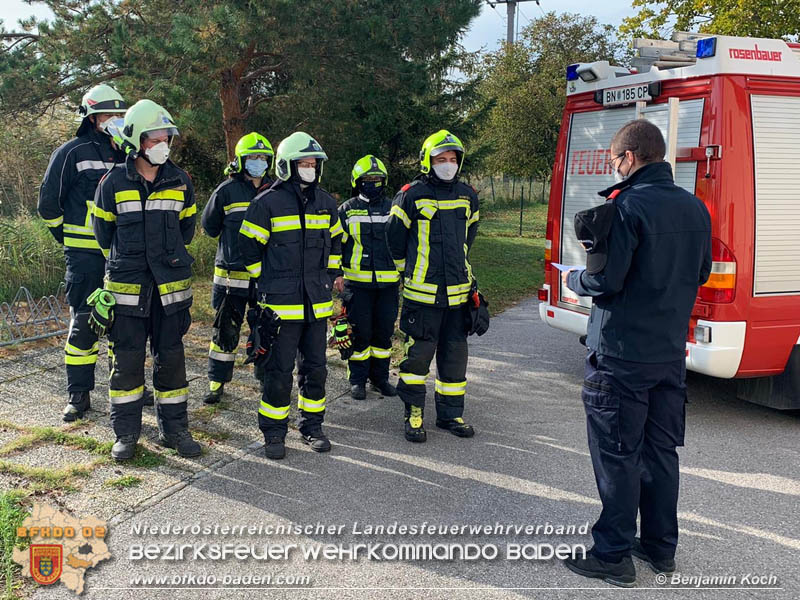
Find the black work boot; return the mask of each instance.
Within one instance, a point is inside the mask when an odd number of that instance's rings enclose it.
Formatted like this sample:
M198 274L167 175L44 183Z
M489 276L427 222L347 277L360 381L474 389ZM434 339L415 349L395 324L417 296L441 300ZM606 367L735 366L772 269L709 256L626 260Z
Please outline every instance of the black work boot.
M427 436L423 426L423 408L416 406L407 406L405 420L405 436L408 441L416 443L422 443L426 442Z
M206 404L217 404L222 400L224 384L222 384L218 389L209 391L209 393L204 397L203 402Z
M134 456L138 438L138 436L134 434L125 434L117 436L117 437L111 451L111 456L118 461L129 460Z
M575 573L590 578L598 578L608 583L621 587L635 587L636 571L631 557L627 556L615 563L604 561L594 556L590 549L585 558L568 558L564 560L564 566Z
M90 410L90 397L89 392L71 392L68 403L63 412L63 421L68 422L72 422L82 418L86 411Z
M474 436L474 428L470 425L464 422L463 418L458 417L458 418L446 420L440 419L436 419L436 426L439 428L444 429L459 437L469 438Z
M366 389L364 384L353 384L351 387L351 398L358 400L362 400L366 399Z
M183 429L174 434L159 434L159 443L163 446L169 448L176 449L180 456L188 458L200 456L202 452L201 446L192 437L188 429Z
M397 396L397 390L388 380L384 380L384 381L372 384L375 389L380 392L381 395L387 397L393 397Z
M319 429L312 430L309 434L301 434L303 442L308 445L313 451L321 453L330 451L331 447L331 444L329 440L320 427Z
M273 436L265 438L265 456L270 459L275 460L282 459L285 457L286 453L284 437L280 436Z
M673 558L668 558L657 560L652 559L642 547L640 538L636 536L631 551L634 556L648 563L651 569L657 574L662 573L668 575L675 573L676 565Z
M145 386L143 390L143 406L154 406L154 393Z

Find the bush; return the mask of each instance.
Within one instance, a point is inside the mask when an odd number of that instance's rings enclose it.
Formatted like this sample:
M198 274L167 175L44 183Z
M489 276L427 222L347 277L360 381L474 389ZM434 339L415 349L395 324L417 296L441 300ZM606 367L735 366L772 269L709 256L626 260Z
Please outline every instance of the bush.
M0 264L3 276L0 280L0 302L10 302L21 286L25 286L35 298L55 293L63 279L65 267L62 248L54 239L41 219L21 215L16 217L0 219Z
M209 236L202 230L198 224L197 230L193 239L188 248L189 253L195 260L193 267L193 274L195 278L202 279L211 279L213 276L215 253L217 248L217 239Z

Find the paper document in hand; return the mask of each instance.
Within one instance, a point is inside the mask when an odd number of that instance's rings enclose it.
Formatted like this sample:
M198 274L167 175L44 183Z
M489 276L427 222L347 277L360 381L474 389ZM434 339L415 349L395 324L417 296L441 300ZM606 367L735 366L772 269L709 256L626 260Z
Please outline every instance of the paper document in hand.
M565 265L558 263L553 262L551 265L558 270L563 272L573 270L581 270L585 267L575 265L569 266L571 265Z

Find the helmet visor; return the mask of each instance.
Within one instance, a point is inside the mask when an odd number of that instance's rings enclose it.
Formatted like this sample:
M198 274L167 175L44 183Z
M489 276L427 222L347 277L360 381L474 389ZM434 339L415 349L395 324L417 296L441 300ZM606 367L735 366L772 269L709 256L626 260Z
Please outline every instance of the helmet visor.
M454 151L458 153L463 153L464 151L463 147L459 145L455 144L445 144L437 147L431 150L430 154L431 158L437 156L447 151Z
M113 117L115 118L110 118L104 121L100 127L111 137L122 137L122 130L124 126L124 119L121 117Z
M167 128L163 128L147 131L142 133L142 139L150 139L155 138L159 139L164 137L171 138L179 135L178 129L174 127Z

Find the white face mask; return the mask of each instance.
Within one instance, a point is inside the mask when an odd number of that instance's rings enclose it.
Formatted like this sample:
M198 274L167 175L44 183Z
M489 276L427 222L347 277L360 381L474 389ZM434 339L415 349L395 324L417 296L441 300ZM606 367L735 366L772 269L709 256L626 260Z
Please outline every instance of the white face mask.
M456 163L446 162L448 163L441 163L433 165L433 170L438 178L443 181L451 181L456 175L458 171L458 164Z
M152 164L157 165L163 164L167 161L170 151L169 143L163 141L145 151L145 155Z
M313 183L316 178L316 169L312 167L297 167L297 173L301 180L307 183Z
M625 161L624 157L618 166L614 171L614 175L615 183L618 184L624 182L628 177L630 172L624 176L619 170L619 169Z

